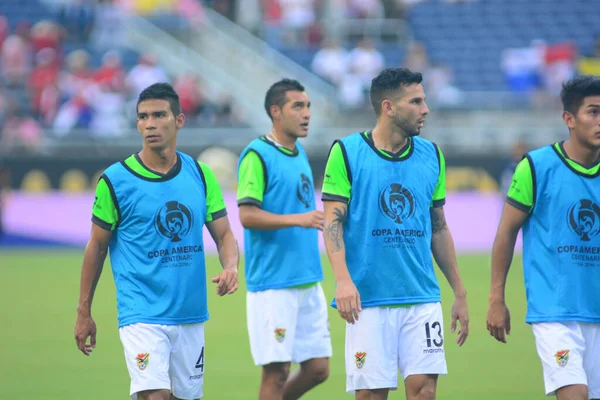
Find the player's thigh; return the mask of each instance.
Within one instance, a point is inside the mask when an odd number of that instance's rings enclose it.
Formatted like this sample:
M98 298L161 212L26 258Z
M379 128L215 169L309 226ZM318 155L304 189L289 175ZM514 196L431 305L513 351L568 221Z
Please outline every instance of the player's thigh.
M119 334L124 350L126 363L131 380L130 389L130 393L135 400L137 397L136 392L152 390L166 389L171 390L169 374L169 367L171 348L171 343L169 337L169 327L161 325L146 324L138 323L119 328Z
M247 293L247 320L251 351L254 361L256 365L264 365L276 362L291 362L292 360L298 310L298 301L296 289L279 289Z
M398 327L396 323L394 309L378 307L370 307L362 310L359 315L359 319L353 324L346 323L345 358L347 380L346 387L348 393L354 393L358 390L365 389L397 389L398 367L397 361L398 355Z
M404 381L405 384L406 400L417 400L436 399L436 391L439 374L420 374L418 375L411 375L406 377Z
M300 304L296 327L296 331L293 350L293 362L299 363L316 358L330 358L332 354L332 350L330 333L328 315L328 308L326 298L321 285L317 284L316 286L305 289L300 289Z
M583 363L585 344L580 324L576 322L550 322L548 323L534 323L532 327L535 339L538 355L542 363L545 389L546 395L554 395L557 389L571 385L588 385Z
M592 399L600 399L600 323L581 323L580 325L585 342L585 347L583 363L588 380L588 385L589 397Z
M205 351L204 328L204 323L179 325L176 338L173 343L170 366L171 389L174 396L179 399L197 399L202 397L203 391L206 352Z
M412 375L447 375L447 368L444 345L444 328L442 308L440 303L426 303L400 309L400 331L398 339L399 350L398 355L398 362L400 370L404 379Z

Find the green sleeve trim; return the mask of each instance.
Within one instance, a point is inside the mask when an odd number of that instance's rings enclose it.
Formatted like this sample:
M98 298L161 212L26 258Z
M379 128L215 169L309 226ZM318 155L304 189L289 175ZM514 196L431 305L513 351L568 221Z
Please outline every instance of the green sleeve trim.
M348 167L348 163L344 148L341 142L335 141L330 150L326 165L322 189L322 201L339 201L348 203L351 196L351 175Z
M435 144L433 144L436 149L439 167L439 174L438 181L435 188L433 193L431 207L436 208L443 207L445 203L446 195L446 165L445 158L440 148Z
M517 166L513 175L512 182L507 194L507 202L512 205L524 211L530 212L534 204L534 179L532 167L529 158L524 158Z
M109 180L105 175L102 175L97 184L94 203L92 209L92 222L106 230L115 230L120 220L120 214L112 185Z
M267 182L266 175L266 169L263 160L257 152L250 149L243 158L240 163L238 175L238 180L237 199L238 205L249 204L258 206L262 206L263 197L266 187Z
M204 180L206 191L206 222L210 222L223 217L227 215L225 203L221 188L214 173L209 166L202 162L198 162Z

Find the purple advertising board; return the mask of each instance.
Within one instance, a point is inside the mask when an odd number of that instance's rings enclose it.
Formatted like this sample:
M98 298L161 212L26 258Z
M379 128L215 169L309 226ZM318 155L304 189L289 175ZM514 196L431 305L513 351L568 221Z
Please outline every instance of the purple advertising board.
M65 245L84 246L90 233L91 221L91 210L94 198L93 193L83 193L71 194L59 191L36 194L37 193L16 192L8 193L4 207L4 226L6 233L36 240L42 240ZM491 248L504 201L501 196L493 193L469 192L448 193L445 211L448 224L453 234L457 252L489 252ZM231 225L242 249L244 240L243 229L238 218L238 211L234 193L225 193L225 199ZM205 228L205 247L210 254L216 251L215 246ZM324 249L323 239L320 234L320 247ZM317 200L318 207L322 209L321 201ZM521 247L521 237L516 245Z

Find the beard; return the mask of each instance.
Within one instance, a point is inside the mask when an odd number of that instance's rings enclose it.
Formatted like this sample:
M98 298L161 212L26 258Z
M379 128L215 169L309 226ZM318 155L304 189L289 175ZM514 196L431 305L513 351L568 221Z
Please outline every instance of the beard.
M406 134L407 137L411 137L420 135L420 128L417 123L411 123L405 119L401 119L397 117L394 117L393 120L395 125Z

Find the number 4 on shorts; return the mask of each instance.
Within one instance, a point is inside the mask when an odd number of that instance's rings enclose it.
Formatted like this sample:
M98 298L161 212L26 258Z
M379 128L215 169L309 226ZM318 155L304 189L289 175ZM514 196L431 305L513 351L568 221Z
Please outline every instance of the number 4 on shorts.
M441 347L443 344L442 329L441 324L437 321L436 321L431 324L431 329L429 322L425 323L425 328L427 344L427 347L431 349L432 345L431 330L437 330L437 335L439 338L439 340L435 339L433 339L433 344L437 347Z
M195 368L200 368L201 370L201 372L203 372L204 366L204 346L203 346L199 357L196 363Z

